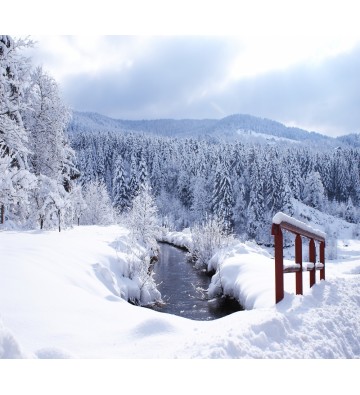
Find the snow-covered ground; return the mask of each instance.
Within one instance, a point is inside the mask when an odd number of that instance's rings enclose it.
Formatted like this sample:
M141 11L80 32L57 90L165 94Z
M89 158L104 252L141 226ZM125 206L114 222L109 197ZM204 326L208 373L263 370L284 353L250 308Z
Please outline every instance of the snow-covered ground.
M233 292L239 292L240 298L248 309L214 321L194 321L131 305L119 296L121 281L126 281L116 269L125 259L116 249L126 246L127 230L117 226L102 227L88 226L60 232L28 232L6 231L0 232L0 357L6 358L232 358L360 358L360 240L338 240L338 260L327 262L326 281L319 282L311 289L305 288L303 296L295 296L289 287L283 301L274 306L274 288L273 261L270 253L251 243L236 245L226 252L222 267L223 280L233 278L241 287L232 286ZM287 284L294 282L294 274L286 274ZM99 275L99 268L103 268L104 276Z

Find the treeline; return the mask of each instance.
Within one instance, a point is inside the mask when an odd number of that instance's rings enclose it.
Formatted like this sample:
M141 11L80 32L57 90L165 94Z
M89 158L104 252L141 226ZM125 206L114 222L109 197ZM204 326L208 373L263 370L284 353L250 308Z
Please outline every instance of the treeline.
M106 186L109 195L114 205L120 213L128 210L141 184L149 183L164 225L177 229L193 225L210 216L221 218L227 230L261 242L270 242L269 228L272 216L279 210L292 215L294 209L293 204L297 200L310 206L353 222L358 220L358 209L360 202L360 184L359 179L360 151L356 149L317 149L298 144L269 145L237 142L233 143L212 143L204 140L161 137L143 134L84 130L70 136L72 145L77 154L77 165L81 173L80 182L85 185L94 180L101 180Z
M58 87L54 79L40 68L33 68L30 61L21 54L23 48L31 46L32 42L27 39L14 40L11 36L1 35L0 40L0 224L10 226L59 228L73 222L74 208L77 203L77 196L81 196L74 183L79 174L75 166L75 152L71 147L65 130L71 113L61 100Z

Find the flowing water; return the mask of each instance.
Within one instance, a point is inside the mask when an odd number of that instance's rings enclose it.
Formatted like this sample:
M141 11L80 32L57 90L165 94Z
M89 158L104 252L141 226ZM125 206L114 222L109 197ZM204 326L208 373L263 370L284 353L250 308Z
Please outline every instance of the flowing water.
M155 310L176 315L195 320L210 320L217 319L243 309L237 301L229 298L222 297L209 300L206 291L210 283L211 277L205 272L194 268L193 264L187 261L186 257L186 253L182 250L164 243L160 243L160 260L154 264L154 277L165 304L162 306L153 307Z

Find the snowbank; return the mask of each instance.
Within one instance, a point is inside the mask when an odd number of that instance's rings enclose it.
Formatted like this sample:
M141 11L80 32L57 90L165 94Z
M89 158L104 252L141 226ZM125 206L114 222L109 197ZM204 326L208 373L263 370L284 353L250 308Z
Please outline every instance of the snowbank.
M240 243L229 247L216 253L210 261L207 269L217 271L212 278L208 291L210 297L214 297L222 294L234 297L246 309L269 307L274 305L274 261L270 254L265 251L255 244L250 242L244 243Z
M15 359L26 358L26 356L23 352L18 342L13 334L9 329L4 327L3 323L0 320L0 359Z
M167 359L212 358L267 358L286 359L360 358L360 240L338 240L339 259L327 263L326 281L317 282L311 289L304 287L304 296L296 296L291 290L295 282L293 273L285 275L285 299L274 305L272 255L253 243L238 244L218 253L210 262L213 267L220 266L221 281L226 290L239 297L249 310L238 312L214 321L195 321L128 304L121 296L122 292L134 292L135 283L125 277L127 249L127 230L119 227L78 227L62 232L0 232L0 313L3 323L0 327L0 358L75 358L79 359L118 358L144 359L149 358Z
M180 232L174 231L169 232L165 229L164 229L158 241L166 242L174 245L178 247L187 249L188 251L191 247L192 243L192 237L191 232L189 228L187 228Z

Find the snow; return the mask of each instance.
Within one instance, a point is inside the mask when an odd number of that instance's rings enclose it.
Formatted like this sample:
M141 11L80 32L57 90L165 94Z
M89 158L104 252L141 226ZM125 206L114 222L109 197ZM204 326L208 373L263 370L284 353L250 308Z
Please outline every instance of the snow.
M278 213L274 215L272 222L279 225L283 222L287 222L287 223L299 228L302 230L307 231L325 239L327 235L323 232L308 225L303 222L300 221L281 212L278 212Z
M304 272L304 295L294 295L294 273L285 275L285 299L278 304L274 304L274 265L271 253L251 242L238 243L215 255L208 265L215 267L221 264L221 281L226 292L238 298L247 310L213 321L195 321L158 312L129 304L119 296L136 291L135 285L123 275L127 251L127 230L118 226L82 226L61 232L0 231L0 358L71 358L80 359L115 358L127 359L200 358L269 358L273 359L296 358L360 358L360 352L360 240L339 240L339 260L326 262L326 281L317 282L311 289L306 288L308 273ZM217 273L210 287L210 294L216 286Z
M192 244L192 239L191 232L189 228L185 228L182 232L176 231L165 231L165 229L159 240L175 245L181 248L189 249Z

